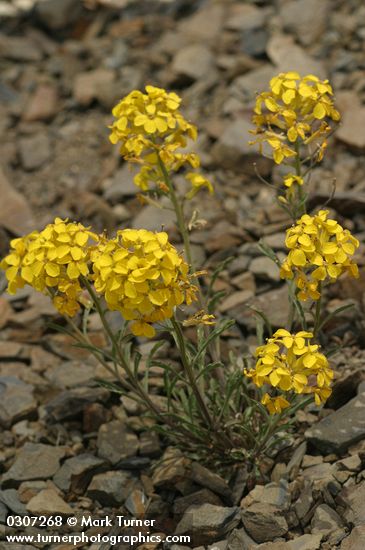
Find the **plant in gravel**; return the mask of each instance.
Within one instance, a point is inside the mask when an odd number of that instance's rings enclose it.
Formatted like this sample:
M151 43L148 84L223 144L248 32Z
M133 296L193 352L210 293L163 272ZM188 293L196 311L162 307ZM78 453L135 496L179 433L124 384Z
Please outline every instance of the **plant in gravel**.
M308 184L314 163L322 160L327 143L326 139L331 130L329 122L339 122L340 116L333 103L331 85L310 74L302 78L295 72L287 72L271 79L269 91L258 94L253 121L257 138L253 143L259 143L261 152L265 143L272 149L272 158L276 163L285 167L282 181L285 194L278 197L278 202L293 220L293 225L287 229L285 243L288 253L284 261L280 261L273 250L264 243L259 244L261 250L279 266L281 278L288 280L290 309L287 329L281 328L273 333L269 319L265 319L270 334L265 343L256 349L257 362L254 368L246 369L245 373L258 388L265 388L266 393L261 396L261 402L275 418L268 429L269 434L286 418L293 419L293 413L297 408L306 404L310 399L299 400L301 395L312 394L317 405L323 404L331 394L331 384L334 374L324 353L319 353L319 345L314 342L329 319L349 306L343 307L324 318L322 312L322 295L326 283L333 283L344 273L358 278L358 268L352 258L360 242L335 220L328 218L329 211L322 209L312 215L307 214Z
M301 77L297 72L291 71L286 73L282 73L272 78L269 84L270 89L257 95L254 113L252 121L256 128L252 132L256 137L250 144L258 144L260 152L272 158L276 163L285 167L284 185L286 189L285 195L281 196L281 201L294 220L305 211L306 194L304 188L313 164L322 160L327 144L327 138L332 131L331 123L337 124L340 120L340 114L334 107L332 87L327 80L321 80L312 74Z
M286 329L270 332L268 340L256 349L256 366L248 369L248 361L221 352L221 339L235 322L219 315L216 308L223 293L214 291L215 280L227 262L219 264L203 286L199 280L205 271L197 272L193 264L190 240L190 229L199 226L195 217L187 221L184 207L202 188L213 194L213 186L203 173L196 171L200 164L199 156L186 147L197 138L197 129L181 115L179 95L147 85L145 92L133 91L114 108L110 140L119 146L123 160L141 167L133 181L147 200L156 205L155 197L165 196L174 212L184 249L181 253L170 242L166 231L154 232L143 229L121 229L114 236L98 235L78 223L57 219L43 230L12 241L10 253L0 262L9 282L8 291L14 293L27 284L51 297L56 308L70 325L61 329L74 337L78 345L89 350L114 377L114 381L99 381L111 390L136 400L154 421L154 428L189 455L232 473L232 466L253 465L278 441L278 432L285 433L305 395L321 405L328 397L333 373L325 356L314 341L320 326L320 310L316 310L314 330L309 332L300 302L307 297L319 301L322 281L337 279L344 271L356 275L356 265L350 260L359 242L322 210L314 217L303 215L287 233L288 256L282 266L281 275L295 283L290 297L294 312L299 311L298 322L303 321L297 332L291 333L296 321L293 313ZM283 180L288 194L282 203L293 216L305 208L305 195L292 192L293 188L303 189L304 183L301 167L300 146L321 140L315 154L317 159L323 154L325 139L329 131L326 119L339 120L333 105L330 85L311 76L302 79L294 72L271 80L271 91L258 96L255 112L258 141L269 143L277 163L293 162L297 172L287 174ZM108 343L104 349L91 343L88 332L88 317L94 310L99 315ZM150 386L149 373L156 365L163 371L163 386L159 393ZM174 174L182 172L191 188L183 197L175 186ZM159 350L166 341L175 346L174 359L161 357ZM141 355L140 337L156 339L146 357ZM110 311L120 312L119 324L111 320ZM264 251L278 263L275 254L266 247Z

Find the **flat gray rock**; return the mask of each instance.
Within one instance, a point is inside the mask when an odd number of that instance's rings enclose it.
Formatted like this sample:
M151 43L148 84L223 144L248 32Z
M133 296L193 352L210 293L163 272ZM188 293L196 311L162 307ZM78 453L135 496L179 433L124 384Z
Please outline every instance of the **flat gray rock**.
M242 522L247 532L256 542L261 543L271 541L276 538L283 536L288 532L289 528L285 518L280 509L273 505L264 503L255 503L242 511Z
M118 420L116 420L102 425L99 429L97 441L98 455L114 464L115 464L124 459L136 455L138 451L139 445L138 437L133 433L127 430L125 423Z
M320 421L312 427L307 430L305 434L308 441L314 445L322 452L326 454L334 452L339 455L344 452L352 445L365 438L365 387L359 386L359 394L345 405Z
M224 535L229 532L238 525L240 519L239 514L239 508L233 507L223 507L210 504L205 504L198 506L191 506L185 512L175 531L175 535L189 534L194 545L205 544L210 544L217 540L224 538Z
M71 458L65 461L52 480L61 490L66 492L70 491L77 494L82 494L95 473L105 465L105 460L86 453Z
M136 480L129 473L120 471L108 471L110 472L101 473L94 476L89 486L86 495L94 501L98 501L102 506L118 506L124 503L124 502L132 490Z
M34 480L39 480L51 478L55 474L59 468L59 463L65 454L65 449L61 447L56 447L48 445L31 443L27 442L20 451L13 465L3 476L3 488L18 486L21 481Z
M23 382L14 376L2 376L0 379L0 427L8 428L18 421L36 416L37 408L37 403L33 395L33 386Z

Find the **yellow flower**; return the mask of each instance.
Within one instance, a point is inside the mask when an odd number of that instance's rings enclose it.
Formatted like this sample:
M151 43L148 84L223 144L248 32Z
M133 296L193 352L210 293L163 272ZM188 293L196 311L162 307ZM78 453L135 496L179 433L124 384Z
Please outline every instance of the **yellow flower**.
M328 211L322 210L313 216L303 215L294 226L287 230L285 242L289 252L281 267L280 276L285 279L294 279L298 290L298 299L305 301L309 299L318 300L320 296L318 289L320 282L325 281L333 282L344 273L348 272L351 276L358 277L358 266L352 262L351 258L359 246L359 242L347 229L343 229L336 220L328 219Z
M270 90L261 93L257 96L253 119L256 129L251 132L257 136L253 143L258 143L262 152L262 144L266 142L272 148L274 161L278 164L285 162L286 158L297 155L294 145L298 140L307 145L315 140L318 147L317 161L322 159L326 144L326 137L331 129L328 121L338 122L341 118L338 112L334 107L332 98L333 92L328 80L322 81L313 75L300 76L297 72L286 72L272 78L270 82ZM288 186L289 188L293 182L292 180Z
M196 140L197 136L197 129L183 117L179 110L181 99L177 94L152 86L146 86L144 93L135 89L117 104L112 111L115 120L111 126L110 140L113 144L120 143L120 153L126 161L142 163L141 172L135 176L134 183L143 191L149 191L151 184L162 192L169 192L163 181L163 174L161 164L163 162L168 172L176 172L183 166L198 168L200 164L199 156L195 152L187 153L178 152L180 148L186 148L189 139ZM201 176L202 181L198 181L194 175L193 188L197 192L201 187L206 186L211 190L211 184Z
M172 317L174 308L180 305L184 302L189 303L195 299L195 287L191 284L188 272L188 266L176 249L168 241L168 236L166 232L155 233L145 230L126 229L117 232L117 236L113 239L102 242L92 251L91 258L93 266L95 288L98 293L103 295L110 310L119 310L124 318L132 321L131 330L137 336L153 337L156 332L151 324L163 321Z
M271 415L281 413L282 411L290 406L290 403L284 398L282 396L272 397L271 398L269 394L265 393L261 400L261 403L266 406L268 410Z
M302 186L304 182L303 178L297 175L290 173L291 174L287 174L284 178L284 185L289 188L291 188L293 184L296 184Z
M325 401L331 393L330 385L333 378L333 373L325 356L319 352L319 346L311 343L313 336L311 332L303 331L293 334L284 329L279 329L267 340L266 344L257 348L255 353L257 360L254 370L245 371L245 375L252 379L256 386L262 387L265 383L283 392L293 392L297 394L314 393L316 403ZM282 400L277 402L265 393L262 403L266 405L270 413L280 412L284 408Z
M11 240L11 251L1 262L0 267L4 269L8 282L8 293L13 294L20 288L27 284L39 291L53 296L53 303L60 312L70 316L75 315L79 308L79 297L81 292L80 277L89 275L90 250L98 241L98 237L82 225L57 218L54 223L47 225L45 229L40 232L36 231L24 237Z
M199 311L194 314L194 315L187 319L183 321L183 325L186 326L194 326L202 324L205 325L214 325L215 323L215 316L210 314L205 313L204 309Z
M185 196L188 200L189 199L193 198L202 187L207 187L210 194L213 194L214 192L213 186L209 180L199 173L190 172L186 175L186 179L190 181L192 188Z

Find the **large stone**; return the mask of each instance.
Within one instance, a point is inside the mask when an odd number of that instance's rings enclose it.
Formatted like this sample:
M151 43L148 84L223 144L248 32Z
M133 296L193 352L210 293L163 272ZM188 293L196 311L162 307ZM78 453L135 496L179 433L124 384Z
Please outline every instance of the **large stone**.
M151 204L149 204L141 209L139 213L135 216L132 223L132 227L138 229L143 228L152 231L162 231L160 230L168 231L175 227L175 216L174 212L170 209L166 209L167 204L163 204L165 208L161 209Z
M26 509L24 505L20 500L18 495L18 491L15 489L8 489L0 492L0 502L7 506L14 514L21 515L26 515Z
M230 30L238 31L242 32L263 27L268 14L266 10L250 4L233 4L232 9L233 12L224 25L224 27Z
M178 27L179 31L185 36L188 41L196 41L200 43L210 43L215 44L217 39L220 37L224 15L225 15L225 6L223 5L209 3L198 10L191 16L182 19Z
M365 547L365 525L359 525L352 530L351 534L342 541L340 548L340 550L363 550Z
M264 485L257 485L241 502L241 508L245 509L250 507L255 503L265 504L274 506L279 510L288 510L290 505L290 499L291 499L288 487L288 482L283 479L278 483L275 482Z
M248 132L254 128L249 120L241 116L236 118L234 121L230 121L220 137L214 145L212 149L212 156L215 163L225 168L239 171L244 168L247 173L254 174L255 170L254 163L257 163L257 168L261 174L267 174L272 165L272 162L258 154L254 147L249 145L249 141L253 141L253 136Z
M134 176L138 171L134 166L130 166L127 162L122 167L117 170L113 178L110 183L106 188L104 192L104 198L111 203L114 204L124 200L126 197L130 197L135 195L138 191L138 187L134 184L133 180Z
M57 30L62 29L76 21L80 15L81 11L81 4L72 0L43 0L40 2L36 2L36 13L41 22L50 30Z
M305 46L309 46L316 42L322 35L326 27L328 16L328 12L330 8L330 3L326 0L321 0L319 3L318 0L294 0L294 1L283 3L280 11L280 15L286 30L291 33L294 31L299 41Z
M134 456L137 454L139 446L138 437L133 433L127 430L125 422L117 420L102 425L99 429L97 441L98 453L99 456L108 460L113 464L116 464L126 458Z
M265 256L261 256L263 257L258 257L253 259L250 264L249 268L251 272L259 278L260 278L276 282L280 281L279 269L277 264L271 259Z
M261 544L258 546L256 546L257 550L319 550L321 547L322 534L306 534L301 536L287 542L280 541Z
M239 521L239 509L235 507L228 508L217 506L210 504L204 504L199 506L191 506L185 512L175 531L175 535L181 535L188 534L191 538L193 545L197 545L208 544L220 539L238 525Z
M335 137L348 145L360 149L365 149L365 134L364 130L365 124L365 107L361 104L359 96L354 91L343 91L336 95L336 104L341 113L341 123Z
M70 492L77 494L82 494L86 488L95 473L99 471L105 464L105 460L99 458L85 453L71 458L65 461L61 468L58 470L53 479L54 483L64 492Z
M24 169L28 171L31 171L41 167L51 157L51 151L50 142L47 133L39 133L30 136L19 138L19 153L21 162Z
M72 508L59 496L55 490L51 489L46 489L40 492L29 501L26 506L27 510L32 514L43 515L73 515L74 512Z
M24 197L10 184L0 167L0 194L1 198L0 205L0 225L12 233L17 236L28 233L35 229L35 221L30 206Z
M0 57L10 59L15 61L32 62L38 62L43 58L43 54L39 45L37 45L36 41L24 36L7 36L4 34L0 34Z
M214 58L210 50L203 45L196 44L192 44L178 51L172 63L172 70L179 75L195 80L206 77L214 67Z
M246 532L243 528L238 529L234 529L230 535L228 539L228 546L227 550L254 550L258 546L255 542Z
M255 99L256 93L263 91L272 77L278 72L272 64L266 64L256 69L252 70L247 73L236 78L232 83L230 89L231 95L246 103L252 103Z
M224 498L230 500L232 496L232 492L226 481L222 477L206 468L202 465L194 461L189 468L189 477L196 483L211 490L215 493L220 495Z
M219 497L211 491L207 489L203 489L185 496L175 499L174 503L173 510L175 516L180 516L191 506L196 505L200 505L208 503L218 506L223 505Z
M272 327L277 328L284 326L287 322L289 311L288 289L286 285L285 285L280 288L269 291L262 294L249 301L249 306L255 309L250 310L247 308L238 307L230 311L230 314L240 323L250 328L254 328L256 325L256 316L258 315L254 310L261 312L270 320Z
M365 524L365 481L363 481L358 485L346 488L342 491L340 496L341 500L346 507L346 510L344 516L345 520L355 526L360 526Z
M56 473L59 468L59 463L65 454L65 449L60 447L55 447L48 445L31 443L27 442L20 451L13 465L3 476L3 488L16 487L21 481L32 480L39 480L51 478Z
M128 473L120 471L108 471L110 472L101 473L94 476L87 490L87 496L94 501L96 500L104 506L119 506L124 503L131 492L135 484L135 479Z
M274 505L261 503L255 503L242 511L242 521L245 528L248 533L256 542L261 543L273 540L274 538L284 536L288 531L288 525L285 518L281 513L281 510Z
M322 504L317 507L314 513L311 524L311 532L315 534L317 533L321 533L327 536L334 531L344 526L340 517L331 507L326 504Z
M281 34L276 34L269 40L267 48L267 53L270 59L277 67L277 72L285 72L295 69L300 75L314 74L320 78L326 78L326 72L323 63L313 58L309 55L300 46L296 45L293 36Z
M44 120L49 120L57 113L59 102L57 89L55 86L48 84L40 84L32 95L27 105L22 117L24 121L29 122Z
M333 452L340 454L347 450L348 447L365 438L365 387L361 384L359 388L359 394L345 405L320 421L306 431L306 438L309 441L324 453L329 453Z
M64 389L79 386L86 386L95 376L96 366L82 362L76 361L66 361L47 370L46 376L53 386Z
M0 426L7 428L21 420L36 416L37 407L37 403L33 395L34 387L23 382L14 376L0 376Z
M81 106L86 107L90 105L94 99L100 100L106 87L111 86L115 79L115 75L114 71L110 69L99 68L94 70L78 74L75 79L73 89L73 93L76 100Z
M184 457L178 449L171 448L167 448L162 457L162 460L157 465L153 472L152 480L155 487L160 488L174 488L176 484L188 477L188 469L190 465L190 460Z
M103 388L94 388L82 387L64 391L46 404L45 409L48 416L49 420L56 422L62 421L68 419L74 418L82 414L86 406L91 403L98 402L105 403L109 396L109 392Z

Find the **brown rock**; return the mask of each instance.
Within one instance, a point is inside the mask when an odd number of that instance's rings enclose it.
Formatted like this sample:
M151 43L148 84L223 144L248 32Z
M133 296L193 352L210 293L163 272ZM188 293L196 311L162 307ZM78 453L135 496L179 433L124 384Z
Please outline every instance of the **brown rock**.
M296 0L283 4L280 13L283 22L286 30L291 33L294 31L298 38L299 42L306 46L309 46L316 42L321 36L326 27L330 3L325 0L317 1L319 0Z
M365 525L359 525L352 530L351 534L342 541L340 548L340 550L363 550L365 547Z
M76 100L81 106L86 107L91 104L94 99L98 99L99 94L103 91L106 85L110 85L114 82L115 74L113 70L100 68L92 71L81 73L77 75L74 82L73 93Z
M51 489L46 489L40 492L29 501L26 506L28 511L33 514L42 515L54 515L58 514L63 515L73 515L73 509L59 496L55 490Z
M12 307L11 306L7 300L2 296L0 296L0 329L2 329L7 323L11 317L13 313Z
M0 225L12 233L18 236L28 233L34 229L35 229L35 221L29 205L24 197L19 192L14 189L8 181L4 173L0 167L0 194L1 198L0 205Z
M51 149L50 142L47 132L44 132L20 138L19 141L19 154L22 166L25 170L30 171L38 169L48 161L51 155Z
M232 309L240 305L242 306L248 302L252 298L254 294L252 290L244 290L238 291L233 293L225 299L222 302L219 307L219 312L223 313Z
M361 149L365 149L365 107L360 102L359 96L354 91L344 91L336 95L336 104L342 116L341 125L336 133L336 137L348 145Z
M285 72L295 69L300 75L313 74L321 78L325 78L326 74L323 64L310 56L299 46L295 44L293 36L281 34L275 34L269 41L267 48L267 53L272 62L278 67L278 72Z
M51 119L57 112L58 106L58 94L57 89L55 86L48 84L39 85L30 99L23 114L23 120L28 122Z

